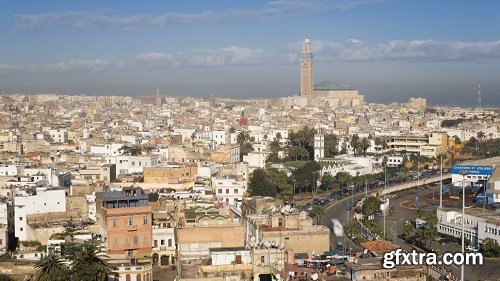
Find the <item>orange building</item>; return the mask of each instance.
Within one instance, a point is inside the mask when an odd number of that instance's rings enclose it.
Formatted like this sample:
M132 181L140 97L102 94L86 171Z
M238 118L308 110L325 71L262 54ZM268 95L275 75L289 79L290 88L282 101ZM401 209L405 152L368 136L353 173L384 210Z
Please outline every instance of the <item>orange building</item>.
M106 240L109 255L118 254L125 254L130 257L139 257L150 256L152 252L152 209L148 202L148 195L144 193L142 189L138 188L125 188L121 191L111 191L101 192L96 194L96 218L102 235Z

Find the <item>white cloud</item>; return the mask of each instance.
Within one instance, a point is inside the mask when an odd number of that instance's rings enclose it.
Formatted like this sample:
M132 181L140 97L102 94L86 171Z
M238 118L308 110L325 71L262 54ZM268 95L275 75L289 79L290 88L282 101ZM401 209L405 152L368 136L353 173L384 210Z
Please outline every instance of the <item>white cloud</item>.
M152 52L140 54L137 57L138 61L146 63L151 66L161 66L159 65L177 66L181 65L186 66L211 66L234 65L263 64L272 63L272 58L271 54L262 49L252 49L233 46L219 49L197 49L188 51L172 53Z
M500 59L500 41L472 42L452 42L428 40L413 40L411 41L399 40L390 41L385 43L369 43L354 39L351 39L343 42L321 41L311 41L312 49L315 54L315 58L320 61L364 61L377 60L424 61L474 61L490 59L496 60ZM296 61L300 58L296 54L302 43L301 41L293 44L288 44L286 48L289 53L289 57Z
M197 23L218 22L254 21L277 20L326 8L326 2L321 0L273 0L260 7L245 9L229 9L218 11L209 10L197 13L191 13L169 12L157 15L151 14L143 14L123 16L116 15L113 11L108 10L102 11L61 11L45 13L17 15L17 25L24 28L33 30L40 29L50 26L68 26L76 28L88 28L93 27L126 30L145 28L166 28L177 25Z
M272 51L256 48L248 48L233 46L216 49L197 49L175 52L148 52L137 55L135 59L121 60L91 59L75 59L55 63L22 65L16 64L0 64L0 72L6 73L11 72L31 72L36 73L80 71L99 71L147 67L155 68L176 67L205 67L235 65L262 65L296 63L300 60L300 53L302 42L294 42L286 45L284 49ZM312 40L311 45L316 61L323 62L354 61L396 61L419 62L452 61L481 61L485 60L500 61L500 41L472 42L453 42L426 40L415 40L411 41L397 40L381 43L371 43L355 39L351 39L341 42L337 42L318 40Z
M0 71L7 72L24 72L47 73L57 72L80 71L98 71L113 70L122 69L126 67L126 63L119 60L115 61L100 59L71 59L71 60L63 62L50 63L46 64L31 64L27 65L11 64L0 64Z

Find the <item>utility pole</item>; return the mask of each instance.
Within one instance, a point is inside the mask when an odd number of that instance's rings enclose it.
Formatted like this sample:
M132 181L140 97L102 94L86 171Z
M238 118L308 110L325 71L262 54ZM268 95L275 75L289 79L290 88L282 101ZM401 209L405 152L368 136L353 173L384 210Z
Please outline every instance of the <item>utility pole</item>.
M441 209L443 208L442 204L443 188L442 182L443 182L442 176L443 178L442 172L443 174L443 156L441 153L440 158L440 200L439 209Z
M462 255L466 256L465 255L465 176L469 174L468 173L467 171L463 171L460 173L462 176L462 223L461 245L461 249ZM461 281L464 281L464 272L465 268L463 263L461 266Z

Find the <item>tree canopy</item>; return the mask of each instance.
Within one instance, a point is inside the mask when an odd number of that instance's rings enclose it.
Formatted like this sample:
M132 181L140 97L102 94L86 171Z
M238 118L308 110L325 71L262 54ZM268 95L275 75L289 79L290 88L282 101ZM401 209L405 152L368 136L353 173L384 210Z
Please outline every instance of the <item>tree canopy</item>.
M254 170L250 177L249 182L249 191L252 196L269 196L274 197L278 195L281 196L291 196L293 191L293 186L290 180L286 174L274 168L264 169L258 169Z

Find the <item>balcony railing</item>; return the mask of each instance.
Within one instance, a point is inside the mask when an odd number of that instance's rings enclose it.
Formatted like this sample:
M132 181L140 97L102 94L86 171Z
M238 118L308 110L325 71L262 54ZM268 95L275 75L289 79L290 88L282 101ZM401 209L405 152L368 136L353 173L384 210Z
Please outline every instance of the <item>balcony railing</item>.
M136 231L137 229L137 225L129 225L128 227L128 231Z

